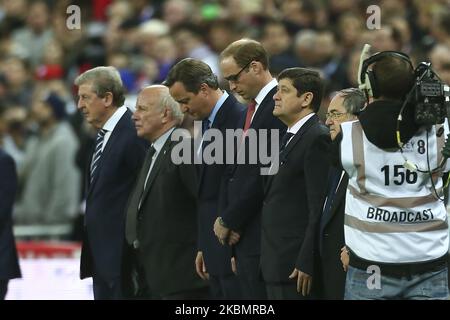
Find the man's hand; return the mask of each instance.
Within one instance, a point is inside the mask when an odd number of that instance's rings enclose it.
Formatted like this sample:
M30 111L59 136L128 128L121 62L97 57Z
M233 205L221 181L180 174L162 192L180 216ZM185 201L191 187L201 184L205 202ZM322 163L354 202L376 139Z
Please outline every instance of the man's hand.
M231 230L228 239L228 243L230 246L238 243L240 239L240 234L235 231Z
M218 239L221 244L224 245L229 235L230 231L230 229L226 228L221 221L221 217L218 217L215 222L214 225L214 232Z
M202 251L198 251L195 261L196 271L200 278L204 280L208 280L209 279L209 275L207 272L203 257Z
M349 263L349 256L348 251L346 247L347 246L345 246L341 248L340 259L341 260L344 271L347 272Z
M237 274L236 259L234 256L231 259L231 268L234 274Z
M309 295L311 290L312 284L312 276L301 271L295 268L294 269L290 276L288 277L291 279L297 278L297 291L303 295L304 296L305 296Z

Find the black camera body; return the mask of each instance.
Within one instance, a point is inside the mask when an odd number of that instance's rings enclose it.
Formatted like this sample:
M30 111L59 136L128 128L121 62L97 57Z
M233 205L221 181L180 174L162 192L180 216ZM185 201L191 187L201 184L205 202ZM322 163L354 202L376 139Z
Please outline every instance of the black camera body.
M431 68L431 63L421 62L415 71L416 80L414 88L415 91L413 97L415 101L411 101L415 108L415 122L419 125L423 125L427 126L437 124L442 124L445 120L447 114L447 110L450 106L450 89L448 85L443 84Z

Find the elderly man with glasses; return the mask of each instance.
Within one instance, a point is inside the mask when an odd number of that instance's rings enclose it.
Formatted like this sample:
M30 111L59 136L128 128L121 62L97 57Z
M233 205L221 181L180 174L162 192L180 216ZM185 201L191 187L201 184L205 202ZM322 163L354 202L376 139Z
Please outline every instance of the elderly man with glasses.
M325 201L319 226L319 248L318 252L319 270L320 277L318 277L319 297L325 299L342 300L344 297L345 277L346 275L339 260L339 256L342 247L345 256L344 239L344 219L345 197L348 182L348 178L344 171L340 168L331 168L327 186L327 197ZM326 114L326 124L330 129L331 140L334 140L340 131L340 124L344 122L356 120L357 116L364 107L366 102L364 94L361 90L352 88L339 91L331 101Z

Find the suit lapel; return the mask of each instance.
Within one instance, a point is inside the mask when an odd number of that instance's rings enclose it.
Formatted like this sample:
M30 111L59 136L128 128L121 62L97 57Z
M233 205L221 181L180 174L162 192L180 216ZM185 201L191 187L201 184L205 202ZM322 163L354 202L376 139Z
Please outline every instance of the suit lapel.
M158 154L155 160L155 162L152 168L145 188L143 192L141 200L142 204L146 198L151 187L154 181L157 176L162 164L164 163L167 156L170 156L170 149L172 142L170 136L169 136L163 147ZM148 171L145 173L145 177L147 175ZM143 207L141 204L141 208Z
M275 86L265 97L259 106L252 120L250 128L256 128L260 127L259 122L265 109L272 105L272 109L274 105L275 104L269 102L273 101L273 97L278 89ZM270 110L271 113L274 110ZM244 121L245 123L245 118Z
M308 130L312 126L317 123L319 120L317 115L313 115L310 119L308 119L291 139L285 149L279 155L279 171L282 167L286 161L290 152L294 149L295 145L300 141L302 137ZM276 174L268 177L265 188L265 195L269 190L271 185L274 178L275 178Z
M329 222L336 212L338 207L345 198L347 188L348 180L348 176L344 173L338 185L330 210L330 214L328 216L326 222L325 220L325 225Z

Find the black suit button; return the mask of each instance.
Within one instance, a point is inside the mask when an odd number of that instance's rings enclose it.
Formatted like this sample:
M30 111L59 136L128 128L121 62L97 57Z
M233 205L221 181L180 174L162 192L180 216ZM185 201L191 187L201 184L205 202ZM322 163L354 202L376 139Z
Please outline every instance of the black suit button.
M325 237L329 237L329 234L327 233L324 234Z
M229 182L233 182L234 180L234 178L230 178L229 181Z

